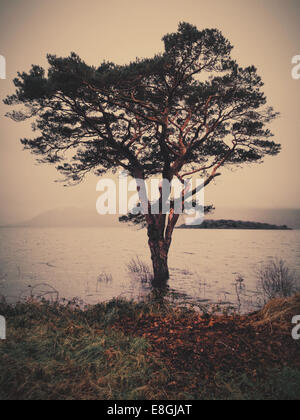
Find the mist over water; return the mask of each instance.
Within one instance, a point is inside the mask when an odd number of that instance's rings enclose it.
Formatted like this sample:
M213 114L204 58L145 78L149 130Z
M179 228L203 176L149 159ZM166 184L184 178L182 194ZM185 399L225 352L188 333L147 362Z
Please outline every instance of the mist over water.
M51 286L58 291L60 297L69 299L78 297L88 304L93 304L117 297L138 299L149 292L149 288L128 273L127 264L133 257L138 256L146 262L151 263L145 230L104 227L105 228L10 228L0 229L0 291L11 303L30 294L31 288L44 282L49 286L41 286L42 290L51 290ZM231 305L237 307L241 305L241 311L246 312L255 309L257 305L255 272L260 265L272 258L283 258L300 277L300 231L249 231L227 230L175 230L169 261L171 276L169 284L171 289L181 295L182 300L199 304L218 303L222 306ZM111 274L112 281L99 281L99 276L103 273ZM237 284L236 280L240 275L244 280L243 284Z

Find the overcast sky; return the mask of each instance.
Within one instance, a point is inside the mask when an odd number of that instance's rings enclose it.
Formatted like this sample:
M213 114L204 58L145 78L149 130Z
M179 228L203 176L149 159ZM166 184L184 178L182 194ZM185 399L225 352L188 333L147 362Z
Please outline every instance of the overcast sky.
M233 54L241 66L255 65L263 79L269 104L282 114L272 127L276 141L282 143L283 150L280 156L266 159L265 164L251 166L232 172L223 169L223 176L207 189L205 201L214 203L218 207L300 208L299 186L300 124L299 114L300 104L300 80L292 80L292 56L300 55L300 0L216 0L212 1L196 0L83 0L0 0L0 54L6 57L7 65L7 80L0 80L0 100L13 91L12 81L18 71L28 71L32 63L46 66L46 53L64 56L75 50L88 64L98 65L105 59L122 65L138 57L150 57L164 49L161 39L164 34L176 31L180 20L192 23L200 29L208 27L219 28L235 47ZM31 135L30 123L15 123L4 117L9 108L0 103L0 224L26 219L51 208L71 206L94 206L97 198L96 187L97 179L92 176L82 185L66 189L59 183L54 182L59 176L54 167L36 164L33 156L23 151L19 139Z

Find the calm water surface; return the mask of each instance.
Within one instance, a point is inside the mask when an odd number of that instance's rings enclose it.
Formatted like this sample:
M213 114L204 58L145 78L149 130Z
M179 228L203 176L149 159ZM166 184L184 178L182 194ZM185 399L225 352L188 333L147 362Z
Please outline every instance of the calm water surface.
M148 288L127 272L127 264L132 257L139 256L143 261L151 262L146 240L146 232L124 227L119 228L84 229L40 228L22 228L0 229L0 292L12 302L29 295L33 286L36 293L48 292L52 287L59 292L60 297L69 298L77 297L90 304L108 300L114 297L132 298L137 299L148 293ZM257 301L255 272L261 264L272 258L283 258L300 275L300 231L247 231L225 230L176 230L169 260L171 274L170 285L171 289L182 296L185 300L200 304L215 303L240 307L243 312L255 309ZM107 283L98 281L99 275L104 272L111 274L113 280ZM235 281L239 275L245 280L242 284ZM45 282L47 286L36 286Z

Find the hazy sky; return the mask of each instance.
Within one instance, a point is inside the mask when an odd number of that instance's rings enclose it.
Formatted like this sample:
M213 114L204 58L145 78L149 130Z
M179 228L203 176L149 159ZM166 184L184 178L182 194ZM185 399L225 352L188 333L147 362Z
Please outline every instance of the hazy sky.
M219 28L235 47L233 54L241 66L256 65L265 83L265 90L270 105L281 112L281 118L273 124L274 138L284 146L280 156L266 159L265 164L249 166L232 173L223 169L223 176L206 190L206 200L220 207L227 206L270 208L300 207L299 186L300 126L299 112L300 108L300 80L296 81L291 78L292 57L300 54L300 0L180 0L50 0L0 0L0 54L7 58L7 80L0 80L0 100L13 91L12 80L18 71L28 71L32 63L46 65L45 57L47 53L65 56L74 50L89 64L98 65L105 59L121 64L139 57L150 57L164 48L161 39L164 34L176 31L179 21L186 21L195 25L200 29L210 27ZM97 178L91 176L86 183L69 189L53 181L59 177L54 167L36 164L33 156L23 151L19 139L30 135L30 123L15 123L4 117L8 107L0 104L0 224L26 219L48 209L69 206L94 206L97 198L96 187Z

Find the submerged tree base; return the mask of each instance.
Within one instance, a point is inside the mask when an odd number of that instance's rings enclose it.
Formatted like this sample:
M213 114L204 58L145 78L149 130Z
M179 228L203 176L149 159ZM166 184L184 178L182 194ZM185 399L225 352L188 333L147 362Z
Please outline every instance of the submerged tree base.
M42 399L105 399L145 399L149 400L200 399L300 399L300 342L291 338L291 323L281 317L279 321L270 322L270 318L265 318L265 312L247 316L230 316L202 315L185 308L173 307L163 302L134 303L123 301L113 301L106 304L96 305L84 311L74 305L62 306L57 304L30 302L13 307L0 304L0 311L7 319L8 340L0 342L0 400L15 399L35 400Z

